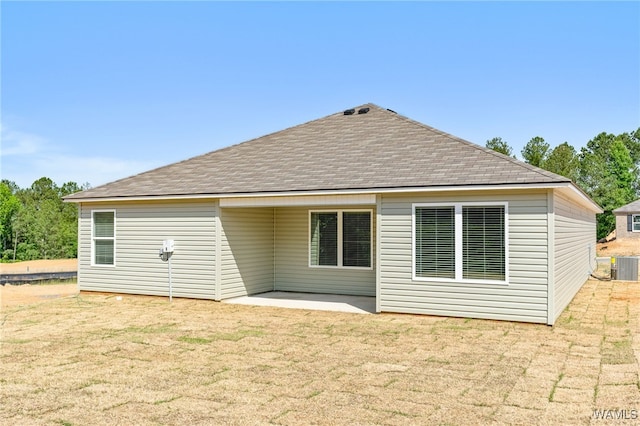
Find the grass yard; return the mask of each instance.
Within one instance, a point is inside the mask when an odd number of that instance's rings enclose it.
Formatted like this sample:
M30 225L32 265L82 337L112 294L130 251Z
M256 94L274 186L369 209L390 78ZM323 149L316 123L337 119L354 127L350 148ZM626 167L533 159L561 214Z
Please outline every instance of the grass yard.
M0 423L16 425L225 424L637 424L640 411L639 355L640 351L640 287L638 283L588 281L554 327L493 321L391 314L367 315L236 305L176 298L170 306L166 298L86 293L53 299L43 298L21 303L5 303L1 313L0 390ZM596 420L593 410L603 410L627 420Z

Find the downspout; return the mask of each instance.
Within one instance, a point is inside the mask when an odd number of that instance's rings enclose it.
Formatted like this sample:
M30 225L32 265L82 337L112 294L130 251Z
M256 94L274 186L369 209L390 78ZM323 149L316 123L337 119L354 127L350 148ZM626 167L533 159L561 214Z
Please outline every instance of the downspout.
M555 321L555 218L554 195L553 189L549 189L547 192L547 325L553 325Z
M274 207L273 210L273 220L272 218L273 226L273 253L272 257L273 263L273 291L276 291L276 220L277 216L276 213L276 207Z
M221 301L221 276L222 278L221 269L221 240L222 228L220 216L221 216L221 208L217 200L216 211L217 213L215 217L215 286L214 297L216 301Z
M380 261L381 257L381 219L382 221L381 215L382 197L379 193L376 196L376 222L375 233L376 237L375 246L376 253L375 258L376 284L376 313L381 313L381 265Z
M77 210L78 208L77 232L77 240L78 244L77 247L77 268L76 277L78 289L81 289L82 285L81 276L81 270L82 270L80 261L81 257L81 249L84 245L81 238L82 234L81 232L82 212L82 203L78 203ZM14 255L14 261L15 259L15 253Z

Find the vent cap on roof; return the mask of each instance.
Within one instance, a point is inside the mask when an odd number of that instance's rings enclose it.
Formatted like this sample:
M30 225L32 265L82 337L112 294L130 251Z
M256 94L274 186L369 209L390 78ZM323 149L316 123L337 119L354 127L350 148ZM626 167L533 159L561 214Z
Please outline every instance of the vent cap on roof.
M355 113L355 109L348 109L344 111L344 115L353 115Z
M370 108L366 107L364 108L362 108L358 110L358 114L367 114L365 113L369 112Z

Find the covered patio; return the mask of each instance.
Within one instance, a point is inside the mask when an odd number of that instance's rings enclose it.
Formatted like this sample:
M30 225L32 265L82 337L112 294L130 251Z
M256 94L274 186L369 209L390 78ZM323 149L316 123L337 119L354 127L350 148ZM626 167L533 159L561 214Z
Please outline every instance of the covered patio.
M223 300L224 303L234 304L277 307L300 309L330 311L364 314L370 314L375 313L375 297L346 295L307 293L291 292L273 291L269 292L239 297Z

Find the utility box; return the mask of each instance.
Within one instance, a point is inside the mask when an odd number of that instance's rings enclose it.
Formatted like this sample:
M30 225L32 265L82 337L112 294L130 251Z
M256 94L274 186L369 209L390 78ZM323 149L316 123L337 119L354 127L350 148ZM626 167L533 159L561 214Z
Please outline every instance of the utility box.
M168 240L163 240L163 244L162 251L166 253L173 253L175 244L173 239L166 239Z
M639 257L612 257L611 262L612 267L611 272L611 280L630 281L638 281L638 277Z

